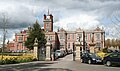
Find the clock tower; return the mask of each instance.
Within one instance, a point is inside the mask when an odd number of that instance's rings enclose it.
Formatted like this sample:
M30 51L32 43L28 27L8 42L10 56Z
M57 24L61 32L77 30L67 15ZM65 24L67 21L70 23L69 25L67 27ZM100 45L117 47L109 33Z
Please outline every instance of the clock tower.
M48 9L48 14L46 14L48 15L44 14L44 22L43 20L44 24L44 30L47 32L53 32L53 18L52 14L49 14L49 10Z

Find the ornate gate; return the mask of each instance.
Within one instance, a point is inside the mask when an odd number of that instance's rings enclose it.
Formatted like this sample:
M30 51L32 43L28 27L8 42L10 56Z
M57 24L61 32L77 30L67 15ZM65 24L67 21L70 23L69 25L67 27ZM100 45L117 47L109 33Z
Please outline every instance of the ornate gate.
M41 46L41 48L39 48L39 56L38 60L43 61L45 60L46 56L46 47L45 46Z

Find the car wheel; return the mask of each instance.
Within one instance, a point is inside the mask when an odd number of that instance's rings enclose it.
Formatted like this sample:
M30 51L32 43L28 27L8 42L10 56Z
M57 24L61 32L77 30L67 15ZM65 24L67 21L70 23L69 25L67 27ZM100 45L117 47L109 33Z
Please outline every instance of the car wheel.
M106 66L111 66L111 62L110 61L106 61Z
M91 64L93 62L90 60L88 60L88 64Z

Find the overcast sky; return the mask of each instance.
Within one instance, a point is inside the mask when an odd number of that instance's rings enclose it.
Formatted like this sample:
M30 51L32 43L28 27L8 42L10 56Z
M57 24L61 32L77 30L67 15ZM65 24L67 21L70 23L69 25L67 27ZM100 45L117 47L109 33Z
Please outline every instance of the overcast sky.
M120 0L0 0L0 29L2 29L3 24L2 23L3 16L2 18L3 13L5 13L8 19L8 27L7 25L8 30L7 34L7 39L12 39L14 38L14 34L28 27L28 26L32 26L33 24L36 20L37 19L42 27L43 27L43 15L46 14L48 9L50 10L50 13L52 13L54 17L54 31L59 28L63 28L67 30L74 30L77 28L88 29L92 29L98 26L100 27L104 27L106 33L106 37L109 38L120 38L120 32L119 34L120 24ZM1 36L2 36L2 32L0 32ZM115 23L115 24L113 23L114 21ZM3 30L0 30L1 31ZM3 37L0 37L1 38Z

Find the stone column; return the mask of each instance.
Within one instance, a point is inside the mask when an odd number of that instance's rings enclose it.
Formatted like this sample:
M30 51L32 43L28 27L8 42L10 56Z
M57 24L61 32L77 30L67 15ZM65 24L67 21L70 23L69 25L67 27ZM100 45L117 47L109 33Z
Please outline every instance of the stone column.
M34 55L37 60L39 59L38 50L38 42L37 38L35 38L34 45Z
M44 60L49 61L51 60L51 45L48 41L46 44L46 59Z
M81 55L80 57L81 53L80 55L80 49L81 45L80 42L75 42L76 52L75 61L80 61L81 59Z

